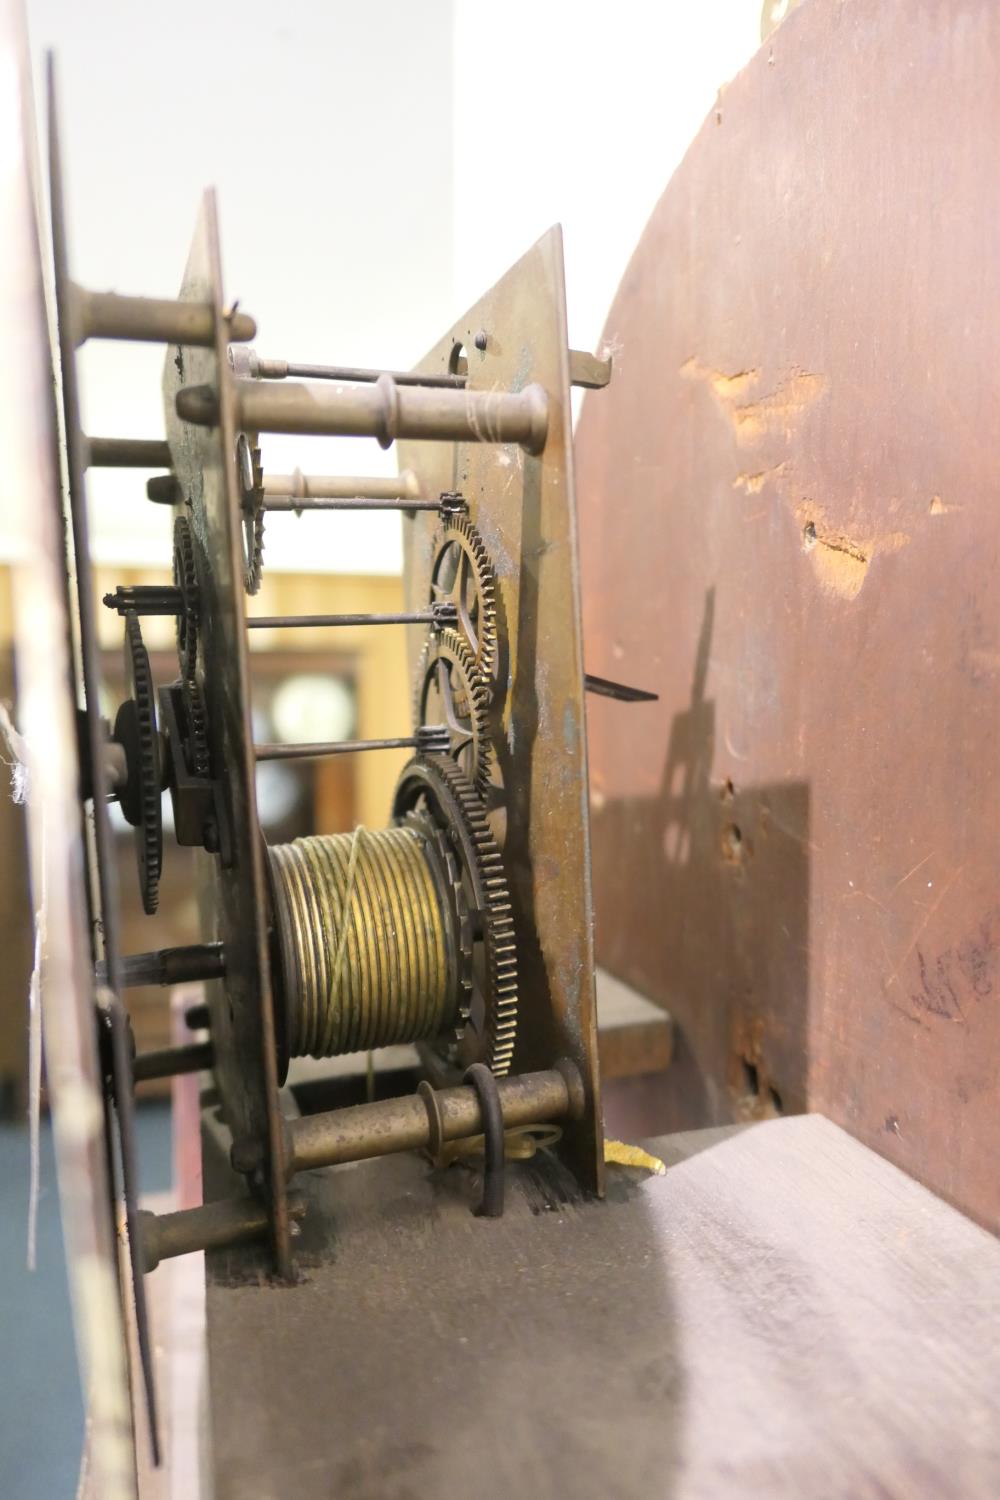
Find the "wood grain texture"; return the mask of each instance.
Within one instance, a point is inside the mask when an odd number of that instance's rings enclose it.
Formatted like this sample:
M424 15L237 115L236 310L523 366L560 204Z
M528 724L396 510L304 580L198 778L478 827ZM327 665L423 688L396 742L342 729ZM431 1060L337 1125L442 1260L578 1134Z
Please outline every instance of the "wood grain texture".
M722 95L647 225L605 326L616 369L609 389L587 397L576 441L588 669L644 683L661 701L621 711L596 699L588 705L598 961L670 1010L679 1029L675 1119L689 1126L806 1107L823 1112L986 1224L1000 1228L997 1162L1000 1071L1000 806L992 771L1000 726L997 473L1000 322L1000 9L989 0L810 0L794 12Z
M306 1279L295 1289L268 1287L250 1250L208 1256L208 1315L216 1500L295 1496L302 1500L415 1500L419 1495L479 1495L492 1500L613 1500L617 1497L849 1500L984 1500L1000 1492L1000 1243L827 1120L813 1116L697 1132L648 1143L669 1165L663 1178L612 1168L607 1201L580 1201L564 1169L512 1168L503 1220L473 1218L475 1179L460 1167L440 1176L414 1155L310 1174L301 1181L312 1202L297 1257Z

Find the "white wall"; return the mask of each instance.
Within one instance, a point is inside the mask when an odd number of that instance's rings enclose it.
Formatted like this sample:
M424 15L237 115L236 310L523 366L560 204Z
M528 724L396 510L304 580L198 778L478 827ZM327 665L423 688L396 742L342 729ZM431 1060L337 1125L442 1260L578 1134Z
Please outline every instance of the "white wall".
M391 0L86 0L27 0L35 57L51 45L57 52L73 275L86 286L170 297L178 288L201 187L213 183L219 191L226 286L258 320L261 353L306 360L408 366L555 220L565 228L571 341L596 349L609 303L645 220L723 84L752 55L759 33L760 0ZM398 519L343 515L269 517L266 559L270 567L374 572L399 569ZM160 348L95 343L82 351L85 429L99 435L161 436ZM90 475L96 554L104 560L167 564L169 518L144 499L144 475L106 471ZM392 471L396 459L371 442L270 437L262 444L266 468L348 473Z
M761 0L535 0L507 0L501 4L455 0L454 133L455 290L463 309L555 221L564 227L570 340L574 347L596 350L610 301L649 214L723 86L756 51L760 34Z
M433 343L451 316L451 0L352 0L27 0L34 55L51 45L57 54L73 275L92 288L171 296L179 285L201 189L212 183L219 191L226 288L259 320L258 350L269 355L325 362L412 364ZM266 558L271 566L395 572L400 562L398 517L271 516ZM97 344L83 350L84 427L95 434L161 436L160 376L163 348ZM105 559L169 563L168 517L144 499L144 475L105 472L90 475L96 552ZM271 438L263 444L265 465L277 471L393 472L396 458L369 441Z

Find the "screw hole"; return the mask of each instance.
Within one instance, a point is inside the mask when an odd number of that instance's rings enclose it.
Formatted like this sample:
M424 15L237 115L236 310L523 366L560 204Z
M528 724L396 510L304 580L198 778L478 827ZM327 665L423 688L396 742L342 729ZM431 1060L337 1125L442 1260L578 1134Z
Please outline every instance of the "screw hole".
M760 1087L759 1073L756 1065L743 1057L742 1063L745 1092L755 1097L759 1097Z
M803 550L808 553L816 545L818 540L816 528L814 522L810 521L803 526Z

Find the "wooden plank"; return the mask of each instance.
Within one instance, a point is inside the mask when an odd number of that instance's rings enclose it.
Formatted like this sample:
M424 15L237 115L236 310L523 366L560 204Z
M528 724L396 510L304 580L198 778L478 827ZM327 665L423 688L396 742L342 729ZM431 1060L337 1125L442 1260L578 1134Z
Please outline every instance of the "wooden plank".
M609 389L586 398L576 441L587 669L658 690L660 702L622 710L597 698L588 704L598 961L669 1009L684 1037L673 1082L690 1126L777 1108L820 1110L987 1225L999 1229L1000 913L997 891L1000 803L992 778L1000 729L996 448L1000 341L1000 8L991 0L812 0L793 12L723 94L650 218L605 325L616 368Z
M598 969L595 974L598 1027L598 1042L602 1082L661 1072L669 1066L673 1053L673 1026L671 1018L664 1010L606 971Z
M811 1116L666 1138L650 1144L669 1164L662 1178L611 1167L608 1201L580 1200L566 1170L534 1162L511 1173L507 1214L498 1222L472 1216L477 1182L467 1168L436 1174L415 1155L312 1174L301 1180L312 1206L299 1243L303 1282L291 1291L266 1284L251 1250L209 1256L208 1315L216 1500L295 1494L300 1500L476 1494L495 1500L607 1500L608 1496L747 1497L831 1500L988 1500L1000 1492L1000 1243L822 1117Z

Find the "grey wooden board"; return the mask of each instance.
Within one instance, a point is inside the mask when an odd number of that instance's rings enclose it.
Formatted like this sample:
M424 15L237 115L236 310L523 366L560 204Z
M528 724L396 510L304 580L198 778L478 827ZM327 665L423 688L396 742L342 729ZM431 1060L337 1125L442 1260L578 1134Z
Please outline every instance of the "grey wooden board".
M409 1500L433 1495L515 1500L727 1497L975 1500L1000 1494L1000 1242L820 1116L803 1116L664 1138L651 1146L669 1163L664 1178L613 1168L607 1201L575 1201L563 1177L520 1168L502 1222L472 1217L473 1174L457 1168L440 1178L414 1155L328 1171L304 1180L313 1209L300 1242L304 1283L293 1289L266 1286L249 1251L210 1256L207 1305L217 1499L296 1496L298 1500Z

